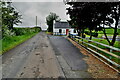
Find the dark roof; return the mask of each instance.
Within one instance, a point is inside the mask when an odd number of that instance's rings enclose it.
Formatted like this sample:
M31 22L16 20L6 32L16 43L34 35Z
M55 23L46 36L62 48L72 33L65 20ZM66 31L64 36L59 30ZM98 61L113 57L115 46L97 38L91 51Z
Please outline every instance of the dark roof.
M71 28L71 27L68 22L55 22L55 28Z

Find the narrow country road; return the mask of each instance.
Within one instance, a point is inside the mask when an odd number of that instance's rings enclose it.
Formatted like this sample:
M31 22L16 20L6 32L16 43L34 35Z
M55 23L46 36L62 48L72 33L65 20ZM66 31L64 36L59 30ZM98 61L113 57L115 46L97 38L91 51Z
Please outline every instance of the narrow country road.
M87 65L84 60L81 59L84 57L79 51L79 50L63 37L60 37L47 35L43 32L38 33L38 34L27 41L21 44L15 48L9 51L2 56L2 77L5 78L56 78L60 77L71 78L89 78L91 77L89 73L87 71Z
M88 66L84 60L83 59L85 56L81 53L80 52L78 48L77 48L70 42L64 37L56 36L52 36L50 35L48 36L55 52L57 57L57 59L61 67L66 78L91 78L91 75L87 72Z

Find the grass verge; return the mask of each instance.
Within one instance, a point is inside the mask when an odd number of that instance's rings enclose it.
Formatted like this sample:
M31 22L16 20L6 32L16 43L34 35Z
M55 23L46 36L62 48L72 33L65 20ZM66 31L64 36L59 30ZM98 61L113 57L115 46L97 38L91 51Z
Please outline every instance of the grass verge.
M31 33L33 34L29 34L18 36L8 37L0 41L2 45L1 47L2 47L0 50L0 54L2 54L6 52L20 44L29 39L38 33Z

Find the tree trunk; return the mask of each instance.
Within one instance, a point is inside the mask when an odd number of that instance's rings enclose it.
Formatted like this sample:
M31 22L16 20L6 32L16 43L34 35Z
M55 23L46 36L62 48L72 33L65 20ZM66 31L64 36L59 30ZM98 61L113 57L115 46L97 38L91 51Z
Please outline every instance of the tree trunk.
M114 32L112 40L110 44L112 46L114 46L114 44L116 40L117 34L117 30L118 22L119 18L116 18L115 29L114 27Z
M108 38L107 34L106 33L105 28L104 26L103 32L107 41L108 41L109 45L110 45L111 42L110 41ZM104 25L104 24L103 23L103 25Z
M90 38L89 38L91 41L92 37L92 30L90 30Z
M77 28L78 36L80 36L80 32L82 32L78 29Z

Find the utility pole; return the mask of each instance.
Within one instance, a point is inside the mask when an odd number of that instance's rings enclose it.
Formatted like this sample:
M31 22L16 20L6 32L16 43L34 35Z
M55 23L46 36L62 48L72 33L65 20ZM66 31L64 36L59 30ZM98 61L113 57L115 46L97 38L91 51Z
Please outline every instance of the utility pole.
M37 26L37 15L36 17L36 28Z

